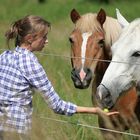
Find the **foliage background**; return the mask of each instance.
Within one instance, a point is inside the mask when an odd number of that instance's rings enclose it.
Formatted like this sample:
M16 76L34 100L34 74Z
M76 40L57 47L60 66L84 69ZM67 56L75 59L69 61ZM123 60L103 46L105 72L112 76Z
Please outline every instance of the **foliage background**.
M109 4L104 3L100 1L94 0L46 0L46 3L39 4L37 0L1 0L0 3L0 48L2 53L3 49L7 49L4 35L7 30L12 22L26 15L32 14L41 16L47 20L51 22L52 26L51 30L49 34L49 46L44 49L43 52L44 53L58 54L64 56L70 56L70 45L68 40L70 32L71 32L74 26L70 19L70 11L74 8L78 10L82 14L89 12L98 12L102 8L106 11L107 15L115 17L115 8L119 8L122 14L130 21L134 19L139 17L140 9L140 0L135 0L135 2L131 0L110 0ZM37 91L35 91L33 101L34 105L33 124L32 138L35 140L41 139L44 140L61 140L59 139L68 140L102 140L99 130L75 125L78 121L83 124L88 125L98 126L97 121L97 116L93 115L77 114L71 117L62 116L55 114L48 107L43 99ZM86 106L92 106L91 99L91 87L85 90L75 89L70 76L71 72L71 68L70 59L65 57L58 57L45 55L37 53L36 54L47 73L48 76L54 87L60 96L65 100L70 101L79 105ZM49 118L68 121L69 122L73 122L73 124L54 121L49 119ZM125 139L130 139L132 137L124 136Z

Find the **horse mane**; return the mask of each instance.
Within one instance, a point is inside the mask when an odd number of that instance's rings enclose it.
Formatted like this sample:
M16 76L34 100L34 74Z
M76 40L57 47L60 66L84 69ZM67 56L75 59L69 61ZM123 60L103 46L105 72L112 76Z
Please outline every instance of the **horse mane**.
M95 13L88 13L83 15L82 15L80 19L76 22L75 27L77 29L81 31L82 33L87 32L92 32L94 33L96 31L101 31L105 33L105 42L106 46L112 46L113 43L118 39L121 29L121 27L116 19L111 17L106 17L106 20L104 24L103 25L103 30L100 24L97 20L97 14Z

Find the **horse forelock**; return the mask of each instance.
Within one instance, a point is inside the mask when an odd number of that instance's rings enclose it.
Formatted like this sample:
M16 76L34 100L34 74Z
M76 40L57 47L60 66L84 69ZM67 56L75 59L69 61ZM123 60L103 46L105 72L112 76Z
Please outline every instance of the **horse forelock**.
M77 29L82 33L89 32L93 32L93 33L97 31L101 32L105 32L105 42L106 46L112 46L113 43L118 39L121 29L121 27L117 21L117 20L111 17L106 17L106 20L104 24L103 25L103 29L100 24L97 20L97 14L95 13L88 13L83 15L82 15L80 19L76 22L75 27L75 29Z
M102 31L103 31L99 23L96 18L97 15L93 13L87 13L89 14L82 15L80 19L76 22L75 27L75 29L77 29L81 31L81 33L89 32Z

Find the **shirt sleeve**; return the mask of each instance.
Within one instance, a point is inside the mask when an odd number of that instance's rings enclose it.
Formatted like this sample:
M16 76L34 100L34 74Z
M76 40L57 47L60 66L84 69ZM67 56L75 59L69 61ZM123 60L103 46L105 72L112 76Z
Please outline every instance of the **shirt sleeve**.
M26 77L26 78L29 82L31 86L39 90L42 94L45 100L48 104L50 108L54 110L55 113L62 114L70 116L74 114L76 111L77 106L74 104L70 102L67 102L61 99L57 93L55 91L51 83L48 79L46 74L43 68L37 60L32 60L32 59L28 57L24 60L24 64L23 67Z

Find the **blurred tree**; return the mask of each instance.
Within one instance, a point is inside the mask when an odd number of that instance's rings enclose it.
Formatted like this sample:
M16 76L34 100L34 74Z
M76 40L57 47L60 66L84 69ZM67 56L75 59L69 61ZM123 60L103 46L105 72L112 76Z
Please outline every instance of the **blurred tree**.
M110 4L111 2L111 0L97 0L97 2L102 3ZM93 2L95 0L88 0L89 2Z
M100 2L104 2L108 4L110 3L110 0L100 0Z
M38 0L39 3L44 3L46 1L44 0Z

